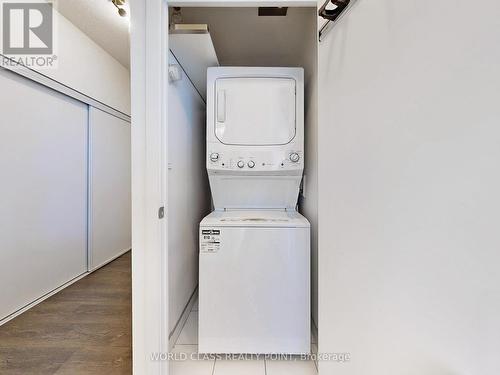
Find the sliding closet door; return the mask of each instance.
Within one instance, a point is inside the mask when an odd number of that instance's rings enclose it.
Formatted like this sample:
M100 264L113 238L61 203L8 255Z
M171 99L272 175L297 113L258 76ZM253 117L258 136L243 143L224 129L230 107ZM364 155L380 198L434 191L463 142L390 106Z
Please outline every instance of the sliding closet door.
M131 153L130 136L131 132L130 123L98 109L91 107L89 120L90 128L90 157L89 170L90 180L89 235L89 269L92 270L106 263L131 248Z
M86 105L8 71L0 68L0 169L1 173L0 188L0 320L86 271L87 189L87 133L88 109Z

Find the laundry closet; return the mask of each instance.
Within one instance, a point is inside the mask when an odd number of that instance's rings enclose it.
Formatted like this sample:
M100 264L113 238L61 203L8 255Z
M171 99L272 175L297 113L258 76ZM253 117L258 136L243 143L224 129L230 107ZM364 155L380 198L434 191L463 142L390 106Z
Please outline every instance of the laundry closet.
M169 66L167 50L176 48L168 39L169 6L181 6L182 23L207 24L218 66L304 67L304 173L297 209L311 224L311 314L319 329L318 353L351 353L349 364L335 359L318 361L320 374L385 374L447 372L495 373L498 324L498 235L493 224L498 222L499 107L497 98L500 56L497 52L499 1L485 0L472 18L470 5L449 0L439 2L386 0L374 1L285 1L151 0L131 3L132 21L131 29L133 105L133 273L134 317L133 334L134 370L138 373L168 373L167 362L151 361L150 352L167 352L186 309L196 312L197 268L199 222L213 210L207 171L205 97L194 93L199 79L186 62L171 60L170 65L183 65L186 75ZM258 16L258 7L288 6L286 16ZM172 140L174 119L180 125L176 131L193 134L193 143L179 136ZM341 4L350 6L336 21L325 22ZM172 245L175 221L190 224L177 226L184 232ZM172 179L192 172L196 185L187 178L172 185ZM192 61L215 63L208 52ZM467 354L471 347L480 348L481 360ZM188 164L194 166L198 172L181 168ZM190 90L191 106L185 98Z
M296 354L310 352L311 330L317 336L317 114L317 74L316 31L317 14L315 8L201 7L169 7L168 106L168 277L169 345L171 349L182 336L182 329L191 320L200 319L200 351L224 353L257 353L278 352ZM226 224L236 228L248 224L254 231L254 250L257 250L259 227L272 233L272 225L279 227L298 226L302 234L294 238L294 230L278 231L286 237L264 236L260 242L269 244L257 258L245 258L245 251L223 260L224 264L205 272L204 253L217 252L220 231L229 230ZM240 335L248 337L260 327L276 340L280 334L272 328L283 324L282 330L289 332L299 325L302 345L290 345L294 338L286 333L280 345L261 346L258 337L249 345L232 345L232 336L239 329L227 323L236 315L250 327ZM260 283L260 293L246 294L236 280L243 271L248 283ZM256 319L252 327L252 317L266 309L267 300L268 317L274 315L277 320L266 325ZM293 244L281 253L277 249L280 242ZM282 322L295 313L301 315L287 325ZM236 235L234 247L235 254L243 239ZM278 272L279 268L288 269L289 280ZM245 97L253 106L245 106L244 100L237 104L239 97ZM268 288L270 294L261 301L258 297ZM279 124L282 119L292 125L280 129ZM224 124L226 113L234 122ZM247 304L240 312L235 304ZM271 156L276 147L280 153L277 157ZM239 177L229 178L233 172L240 173ZM295 298L295 305L286 305ZM236 258L242 268L238 270ZM274 283L281 285L273 290ZM203 309L210 309L205 316Z

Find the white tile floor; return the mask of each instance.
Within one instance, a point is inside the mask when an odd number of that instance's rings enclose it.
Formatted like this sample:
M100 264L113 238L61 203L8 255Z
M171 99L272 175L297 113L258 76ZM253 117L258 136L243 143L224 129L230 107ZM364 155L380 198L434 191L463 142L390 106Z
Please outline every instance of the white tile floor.
M189 359L191 353L197 353L198 345L198 302L196 301L182 330L172 351L172 352L180 355L185 354L187 359L171 361L170 366L171 374L176 375L286 375L317 375L317 365L313 360L301 361L298 357L290 360L272 360L263 358L248 360L203 359L197 360ZM312 334L312 350L316 351L316 338Z

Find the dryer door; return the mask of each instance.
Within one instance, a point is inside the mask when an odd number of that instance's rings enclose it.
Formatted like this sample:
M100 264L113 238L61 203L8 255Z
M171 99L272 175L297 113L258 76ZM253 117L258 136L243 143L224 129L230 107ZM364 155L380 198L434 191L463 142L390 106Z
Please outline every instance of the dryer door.
M288 143L295 137L296 129L296 82L293 78L237 77L233 78L220 78L216 80L215 117L215 134L221 143L232 145L251 145L255 146L276 145L283 145Z

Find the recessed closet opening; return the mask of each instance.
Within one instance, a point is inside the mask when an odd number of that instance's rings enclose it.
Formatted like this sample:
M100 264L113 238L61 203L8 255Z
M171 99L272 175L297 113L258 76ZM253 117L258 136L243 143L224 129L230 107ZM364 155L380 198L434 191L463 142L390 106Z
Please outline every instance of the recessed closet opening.
M169 342L170 350L175 353L196 353L198 349L198 330L199 242L200 221L213 210L213 202L207 172L207 152L206 139L207 68L215 66L228 67L302 67L304 71L304 171L298 196L297 209L310 223L310 302L312 339L311 352L317 351L317 325L318 318L317 279L317 60L317 8L301 7L277 8L219 7L170 7L169 21L168 154L168 232L168 266ZM221 372L224 366L233 366L214 359L193 364L188 361L172 361L173 373L177 375L188 374L193 370L188 366L207 366L206 375ZM267 363L265 359L258 357L250 366L254 366L255 374L271 373L269 369L280 364ZM311 368L300 373L314 373L316 368L314 361L299 365ZM289 312L283 311L278 307L275 312L286 318ZM229 188L225 194L230 195L234 193ZM235 367L233 373L239 373Z

